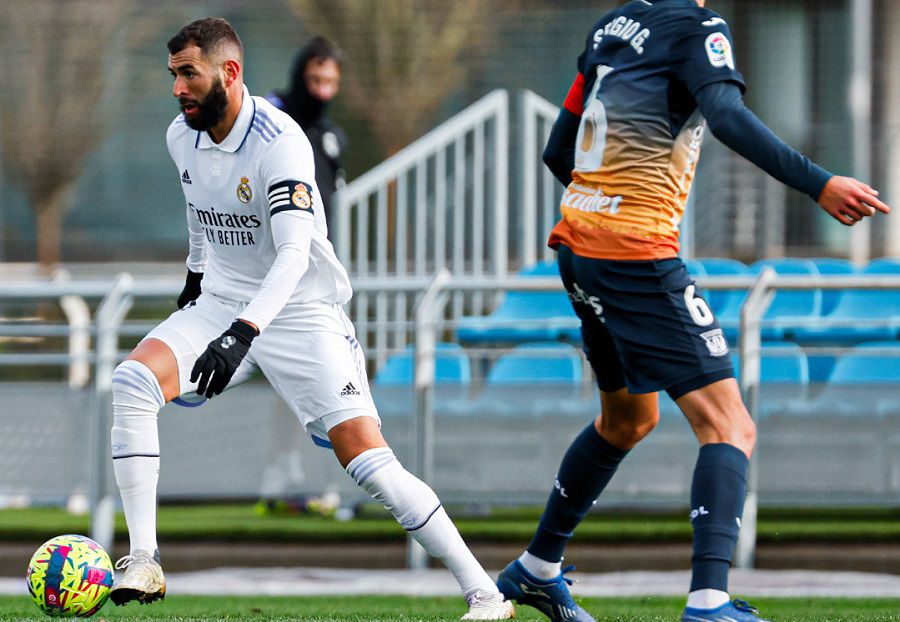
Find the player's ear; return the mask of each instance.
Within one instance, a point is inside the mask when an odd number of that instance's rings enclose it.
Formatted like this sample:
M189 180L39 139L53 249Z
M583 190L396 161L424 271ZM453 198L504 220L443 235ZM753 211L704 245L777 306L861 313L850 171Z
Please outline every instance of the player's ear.
M229 59L223 62L224 80L224 87L229 87L239 78L241 69L240 64L237 60Z

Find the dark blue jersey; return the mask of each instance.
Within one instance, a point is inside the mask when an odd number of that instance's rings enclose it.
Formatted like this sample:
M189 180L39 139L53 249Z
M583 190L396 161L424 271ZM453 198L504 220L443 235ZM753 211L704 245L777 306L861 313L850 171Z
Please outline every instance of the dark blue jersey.
M698 158L707 121L716 138L779 180L817 200L831 174L782 142L743 105L744 82L735 65L730 34L724 19L690 0L635 0L604 16L592 29L578 62L578 74L550 137L543 157L556 176L569 185L560 205L563 218L550 235L549 245L565 244L582 256L600 259L656 259L674 256L678 251L678 229Z
M675 256L678 249L678 229L699 155L705 124L697 108L695 93L713 82L729 82L743 88L743 78L735 67L730 34L725 19L689 0L633 1L601 18L591 30L578 61L580 95L570 92L566 108L580 117L572 180L561 204L563 219L551 235L550 245L564 243L581 255L612 259L652 259Z
M699 7L694 0L658 0L652 3L644 0L635 0L608 14L595 24L578 59L578 69L585 79L584 96L590 95L600 65L614 70L604 77L602 98L616 100L632 96L631 104L646 103L669 118L671 135L677 135L687 118L696 108L695 93L711 82L730 81L744 88L743 76L736 70L730 32L724 19L712 11Z

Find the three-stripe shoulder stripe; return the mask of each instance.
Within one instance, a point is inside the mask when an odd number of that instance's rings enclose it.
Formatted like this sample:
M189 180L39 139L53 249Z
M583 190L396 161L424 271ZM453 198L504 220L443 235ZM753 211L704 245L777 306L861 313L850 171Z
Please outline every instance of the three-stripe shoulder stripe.
M251 125L251 129L260 135L265 142L269 142L282 133L282 129L277 126L263 110L257 109L256 114Z
M251 130L258 134L267 144L269 142L276 137L276 136L272 133L259 122L255 120L251 126Z
M257 112L257 117L260 122L268 129L276 135L280 134L282 131L272 119L268 115L264 110L260 109Z

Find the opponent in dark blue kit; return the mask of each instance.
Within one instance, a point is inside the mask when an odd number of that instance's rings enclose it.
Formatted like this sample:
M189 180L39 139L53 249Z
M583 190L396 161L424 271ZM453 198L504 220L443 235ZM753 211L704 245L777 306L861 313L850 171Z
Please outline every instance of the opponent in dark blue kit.
M701 445L690 492L693 531L692 582L682 621L760 622L756 609L728 595L728 574L743 510L748 462L755 443L756 427L743 404L728 353L728 345L712 313L678 257L678 231L707 125L719 140L784 183L809 195L830 215L847 226L887 208L871 187L854 179L832 175L783 143L743 105L744 82L735 65L727 22L704 7L704 0L635 0L604 16L591 30L578 63L578 73L552 131L544 155L545 163L567 187L561 202L561 219L550 235L549 245L558 250L560 274L581 322L585 353L597 376L603 413L576 438L564 457L536 533L526 552L503 570L497 583L506 597L537 608L554 621L594 622L592 617L571 599L561 562L565 546L630 449L651 432L658 420L657 391L666 390L682 409Z

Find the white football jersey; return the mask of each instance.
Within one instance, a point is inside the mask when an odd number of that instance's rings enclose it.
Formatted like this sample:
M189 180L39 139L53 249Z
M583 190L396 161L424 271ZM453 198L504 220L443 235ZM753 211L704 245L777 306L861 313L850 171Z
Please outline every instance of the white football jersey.
M350 299L352 292L347 273L338 260L327 236L327 226L315 180L313 155L309 142L299 126L286 114L259 97L252 97L244 86L241 110L228 136L218 145L206 133L191 129L180 114L166 132L168 149L177 167L187 206L188 227L191 234L191 247L187 262L189 270L203 272L202 291L228 300L252 303L253 309L267 309L258 320L264 325L287 304L318 302L343 304ZM261 292L260 287L273 265L277 254L272 232L272 217L283 211L313 221L308 267L296 283L273 282L269 286L291 289L273 297L271 291ZM272 297L274 305L269 305L258 297Z

